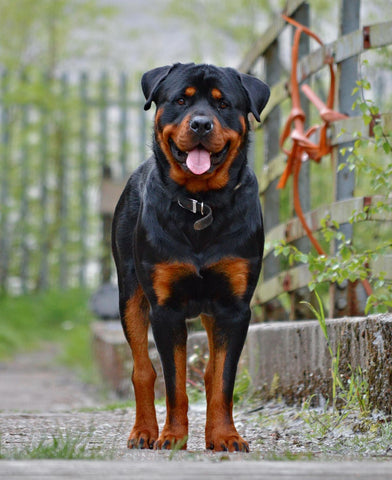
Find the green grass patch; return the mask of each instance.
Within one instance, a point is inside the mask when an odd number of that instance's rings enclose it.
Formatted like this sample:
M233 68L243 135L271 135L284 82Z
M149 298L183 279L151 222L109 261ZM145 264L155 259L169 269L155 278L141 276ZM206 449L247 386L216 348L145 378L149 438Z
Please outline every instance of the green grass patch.
M38 459L86 459L90 460L95 459L111 459L114 455L114 447L112 450L104 449L94 444L94 432L76 434L73 432L66 431L57 433L46 439L42 439L35 445L31 445L9 450L0 448L0 459L13 459L17 460Z
M91 348L91 339L90 324L93 318L88 306L90 292L86 290L75 289L63 291L55 291L36 293L18 297L0 297L0 360L10 358L17 353L36 349L41 347L44 342L53 342L58 344L61 352L59 359L61 363L77 371L84 380L92 380L94 373Z

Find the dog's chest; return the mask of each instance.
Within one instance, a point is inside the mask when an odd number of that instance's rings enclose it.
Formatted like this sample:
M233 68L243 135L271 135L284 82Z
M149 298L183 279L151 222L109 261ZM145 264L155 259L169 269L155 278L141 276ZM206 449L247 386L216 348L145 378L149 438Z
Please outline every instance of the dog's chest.
M238 257L225 257L216 262L205 265L199 269L194 264L183 262L164 262L158 263L154 266L152 275L153 287L159 305L164 305L169 304L172 306L182 305L190 302L201 302L214 301L228 299L235 297L242 298L247 289L249 273L249 262L247 259Z

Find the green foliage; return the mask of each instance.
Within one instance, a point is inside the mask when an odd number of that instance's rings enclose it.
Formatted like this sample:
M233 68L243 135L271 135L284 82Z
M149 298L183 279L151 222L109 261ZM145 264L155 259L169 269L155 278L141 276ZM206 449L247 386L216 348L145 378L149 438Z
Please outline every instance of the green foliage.
M60 62L72 56L80 55L82 50L86 51L87 44L80 35L81 30L87 28L91 31L102 29L100 18L106 18L114 13L113 7L102 6L97 0L12 0L14 1L0 0L0 63L4 68L21 70L34 65L44 71L53 73L58 66ZM78 36L78 42L73 39Z
M369 397L369 385L366 377L360 366L354 371L350 364L351 376L345 381L340 370L340 343L336 347L336 351L334 350L329 337L323 305L317 291L315 293L318 304L318 309L307 302L301 302L308 305L317 319L326 341L327 346L331 359L332 395L322 412L318 411L317 412L310 408L314 396L309 397L304 403L301 416L306 423L317 429L318 435L323 436L337 428L352 412L359 411L361 416L365 417L369 416L371 409ZM331 404L332 412L327 409Z
M43 342L56 342L60 344L61 348L60 360L67 365L78 370L85 378L91 381L94 370L92 361L90 324L92 316L88 308L89 292L82 290L68 290L27 295L14 298L10 297L0 297L0 358L4 359L13 355L18 352L28 350L39 347Z
M2 122L0 148L1 198L5 199L0 218L0 261L2 268L0 291L24 292L47 287L56 278L55 286L68 286L68 272L72 270L75 278L83 260L83 246L89 232L98 238L98 220L95 210L93 219L89 218L89 194L98 189L99 157L87 148L92 142L86 138L92 122L87 113L87 92L68 75L59 75L64 62L87 52L90 40L84 40L83 30L87 28L90 34L103 28L101 23L115 11L111 8L103 7L98 0L0 0L0 97ZM97 255L98 246L91 249L92 256ZM86 182L91 189L87 193ZM96 167L94 175L91 167Z
M243 369L236 377L235 385L233 395L233 401L235 404L242 403L250 394L252 384L252 380L250 375L247 369Z

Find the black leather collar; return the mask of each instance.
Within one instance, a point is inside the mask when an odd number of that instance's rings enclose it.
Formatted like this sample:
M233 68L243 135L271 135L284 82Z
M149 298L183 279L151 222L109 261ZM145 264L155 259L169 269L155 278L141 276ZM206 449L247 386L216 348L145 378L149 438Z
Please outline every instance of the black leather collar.
M185 198L178 199L177 203L181 207L195 214L201 214L202 218L194 222L194 230L202 230L210 226L213 221L212 211L211 207L203 202L199 202L195 199L189 198L183 197Z

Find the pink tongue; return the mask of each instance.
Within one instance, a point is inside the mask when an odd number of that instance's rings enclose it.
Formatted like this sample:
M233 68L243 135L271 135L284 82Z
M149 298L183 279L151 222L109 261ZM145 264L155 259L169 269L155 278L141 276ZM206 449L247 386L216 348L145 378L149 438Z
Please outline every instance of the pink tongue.
M186 164L190 171L196 175L200 175L206 172L210 169L211 165L211 161L209 152L204 149L195 148L189 152L186 160Z

